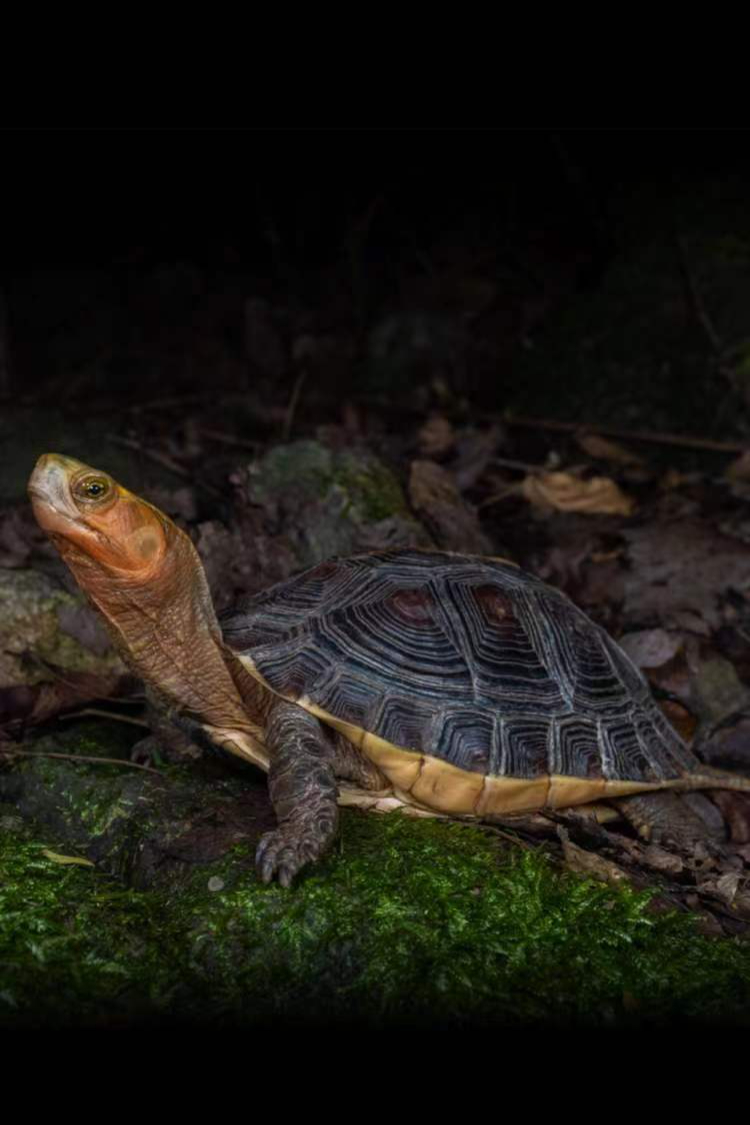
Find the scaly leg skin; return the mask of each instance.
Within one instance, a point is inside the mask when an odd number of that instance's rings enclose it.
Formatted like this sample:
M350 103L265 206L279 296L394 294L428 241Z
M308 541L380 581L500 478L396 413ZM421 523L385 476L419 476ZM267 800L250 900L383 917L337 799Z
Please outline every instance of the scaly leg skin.
M336 778L356 783L359 788L369 791L381 791L390 789L392 785L375 764L371 761L340 733L333 733L333 764Z
M288 887L301 868L319 858L333 841L338 825L337 790L333 747L319 720L296 705L280 701L273 706L266 723L265 739L270 758L269 792L279 823L277 828L263 836L256 851L256 868L263 883L269 883L276 876L282 887Z
M725 837L723 824L708 816L709 810L703 810L699 803L686 802L681 794L665 791L618 798L612 802L636 829L641 837L655 843L673 841L679 845L688 846L698 840L720 843ZM702 794L690 794L691 798Z

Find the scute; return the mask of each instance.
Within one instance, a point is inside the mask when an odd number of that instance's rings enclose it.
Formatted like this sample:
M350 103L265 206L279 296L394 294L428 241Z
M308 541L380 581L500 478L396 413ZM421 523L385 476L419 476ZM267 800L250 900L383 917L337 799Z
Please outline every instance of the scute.
M288 699L309 699L318 709L397 748L431 756L466 771L499 778L537 779L549 775L605 781L661 782L698 770L699 764L656 708L644 678L618 646L564 595L511 564L495 559L400 549L329 561L238 605L220 618L227 644L252 663L271 689Z

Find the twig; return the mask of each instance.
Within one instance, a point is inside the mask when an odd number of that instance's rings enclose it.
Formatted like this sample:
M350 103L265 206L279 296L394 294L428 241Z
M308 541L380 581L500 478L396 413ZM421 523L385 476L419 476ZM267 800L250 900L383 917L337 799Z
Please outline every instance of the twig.
M288 441L291 435L292 428L297 407L303 386L307 377L307 369L302 369L295 382L286 413L282 432L284 441Z
M150 729L150 724L143 720L117 712L113 712L97 708L85 708L78 711L58 716L60 721L64 721L75 720L83 716L92 716L99 717L134 725L148 729Z
M493 457L491 463L495 466L517 470L529 474L543 473L549 471L549 468L543 465L538 465L510 459Z
M545 466L504 458L492 458L492 465L522 472L528 475L534 475L548 471ZM477 504L478 510L500 503L510 497L519 493L520 483L513 483L488 497Z
M200 427L200 434L212 441L235 446L246 449L255 453L261 447L261 443L239 438L233 435L211 429Z
M168 455L144 446L136 440L109 433L105 437L114 443L137 452L185 479L189 480L216 498L222 495L219 490L200 477L195 477L191 472Z
M480 510L501 502L512 496L520 494L520 484L516 482L499 492L494 494L478 503L476 506L478 510Z
M43 757L90 763L106 764L138 769L153 773L162 777L161 771L145 765L121 759L103 757L69 754L54 752L28 751L14 748L10 749L0 748L0 757L24 756L31 757Z
M594 433L619 439L680 446L693 449L700 449L723 453L741 454L748 448L748 443L724 442L669 433L625 430L617 427L601 426L591 424L563 422L555 420L512 415L508 414L503 419L507 425L527 428L542 429L567 433Z
M494 824L480 823L477 827L483 832L493 835L498 836L515 845L519 845L529 851L536 851L542 846L542 842L538 843L532 843L525 839L514 831L510 832L503 829Z
M108 433L107 439L121 446L140 453L183 478L191 478L191 472L167 455L144 446L139 442L135 440Z

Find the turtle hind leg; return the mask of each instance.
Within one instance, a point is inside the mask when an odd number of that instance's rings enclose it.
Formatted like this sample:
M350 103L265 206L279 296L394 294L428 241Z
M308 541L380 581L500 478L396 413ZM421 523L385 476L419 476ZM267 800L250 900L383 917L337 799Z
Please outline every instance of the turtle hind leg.
M367 791L392 791L392 785L378 767L339 732L332 732L333 736L333 760L336 777L354 783L349 789L355 788Z
M685 795L665 790L617 798L611 801L642 838L654 842L673 840L679 845L688 845L699 840L712 840L717 843L723 842L726 836L723 820L717 810L708 799L697 793Z
M262 881L269 884L275 876L283 887L288 887L301 867L318 859L332 843L338 827L337 789L333 748L319 720L295 704L280 701L273 706L266 723L265 740L270 759L268 780L270 797L279 822L277 828L262 837L256 852L256 868Z

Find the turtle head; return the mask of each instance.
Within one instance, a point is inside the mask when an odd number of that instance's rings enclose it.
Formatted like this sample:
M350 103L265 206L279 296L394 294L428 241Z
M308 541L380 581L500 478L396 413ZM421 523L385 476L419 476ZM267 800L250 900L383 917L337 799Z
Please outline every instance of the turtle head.
M64 455L49 452L39 459L29 481L28 489L37 522L48 534L84 589L88 592L91 578L97 571L115 580L137 585L152 581L162 572L175 551L180 554L181 541L188 539L164 514L117 483L110 475Z
M151 627L165 631L165 611L184 635L207 632L215 638L220 635L203 567L190 538L153 505L124 488L108 474L62 454L48 453L39 459L29 481L28 488L36 520L47 533L80 586L104 616L124 655L140 644Z
M257 764L266 762L256 749L257 686L223 642L202 563L189 537L158 509L119 484L110 475L67 456L51 453L40 457L27 485L36 519L54 543L82 589L104 617L120 654L139 676L176 707L210 727L214 740Z

